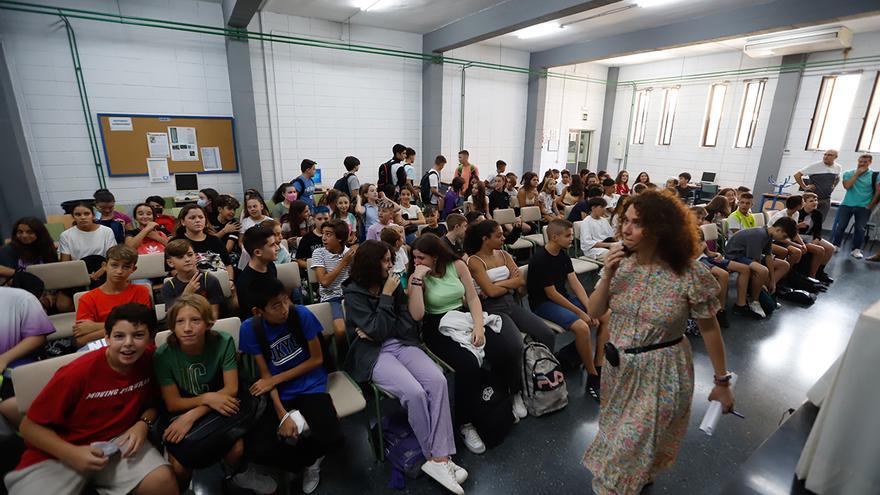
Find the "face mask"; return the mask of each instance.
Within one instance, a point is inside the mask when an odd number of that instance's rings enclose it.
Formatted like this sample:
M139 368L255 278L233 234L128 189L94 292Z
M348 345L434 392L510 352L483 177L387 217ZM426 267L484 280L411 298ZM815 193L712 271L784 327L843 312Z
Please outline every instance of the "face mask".
M197 205L203 208L204 208L207 206L208 202L208 200L199 198L197 201Z
M289 201L294 201L297 199L297 195L294 191L294 193L289 193L285 195L285 198Z

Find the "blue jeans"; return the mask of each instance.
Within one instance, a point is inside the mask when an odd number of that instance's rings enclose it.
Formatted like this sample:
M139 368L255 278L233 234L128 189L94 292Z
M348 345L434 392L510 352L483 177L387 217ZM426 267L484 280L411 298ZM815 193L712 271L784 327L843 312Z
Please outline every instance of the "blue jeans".
M839 205L834 224L834 229L832 237L832 243L838 247L842 244L845 233L851 218L855 216L854 227L854 231L852 245L852 249L860 249L865 239L866 225L870 217L871 211L866 207L851 206Z

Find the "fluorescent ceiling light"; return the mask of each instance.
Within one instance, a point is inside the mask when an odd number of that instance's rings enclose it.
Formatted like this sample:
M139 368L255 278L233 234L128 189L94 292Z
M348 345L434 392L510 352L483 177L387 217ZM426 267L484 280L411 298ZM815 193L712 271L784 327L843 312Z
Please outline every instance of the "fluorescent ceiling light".
M389 0L358 0L354 5L362 11L367 11L379 9L386 7L391 3Z
M529 39L559 33L566 28L562 26L557 22L551 21L525 28L515 32L513 34L520 39Z
M645 8L649 8L662 6L674 3L681 1L682 0L635 0L635 3L640 7Z

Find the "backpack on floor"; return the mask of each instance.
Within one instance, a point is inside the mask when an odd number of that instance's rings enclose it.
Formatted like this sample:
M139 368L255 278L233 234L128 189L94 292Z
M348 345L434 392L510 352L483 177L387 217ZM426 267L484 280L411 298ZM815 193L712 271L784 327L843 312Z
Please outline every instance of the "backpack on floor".
M426 461L414 432L409 424L407 415L405 411L397 411L382 417L381 424L383 435L383 443L380 447L383 451L392 468L392 474L390 484L390 488L403 489L406 485L406 478L415 479L421 475L421 467ZM377 431L373 438L378 438Z
M538 417L562 409L568 404L568 395L564 375L559 361L546 345L536 342L529 342L524 346L523 355L523 388L522 393L525 405L530 415Z
M759 295L759 303L768 318L769 318L776 309L776 298L763 288Z
M512 397L508 390L508 385L499 373L481 368L482 382L481 398L474 415L473 424L486 446L490 448L501 444L512 429L515 419L512 409Z

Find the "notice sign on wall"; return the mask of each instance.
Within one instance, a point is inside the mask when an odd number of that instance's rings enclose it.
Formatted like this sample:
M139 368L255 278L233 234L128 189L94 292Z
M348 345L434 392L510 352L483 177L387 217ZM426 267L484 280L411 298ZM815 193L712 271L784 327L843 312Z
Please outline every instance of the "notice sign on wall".
M133 131L133 127L131 117L109 117L109 127L111 131Z
M196 129L193 127L168 127L168 133L171 151L171 159L174 161L198 161L199 157L196 134Z

